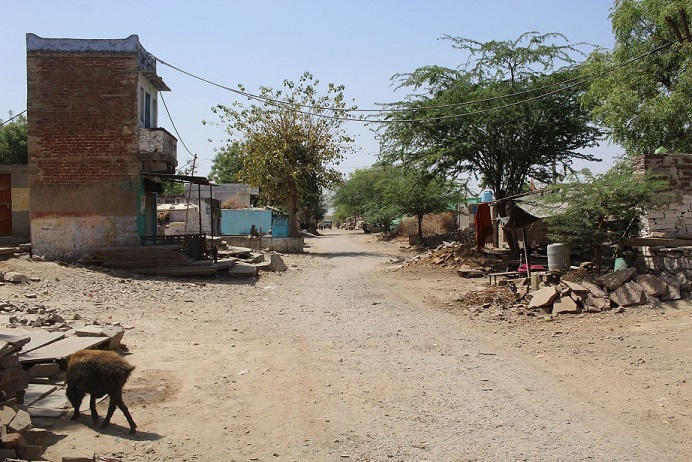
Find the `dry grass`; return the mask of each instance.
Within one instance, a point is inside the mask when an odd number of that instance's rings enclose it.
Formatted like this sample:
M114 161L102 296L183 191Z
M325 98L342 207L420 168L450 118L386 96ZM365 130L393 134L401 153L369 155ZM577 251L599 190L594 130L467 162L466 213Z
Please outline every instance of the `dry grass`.
M423 236L431 236L455 231L456 227L454 214L450 212L445 213L431 214L425 215L423 221ZM406 237L410 235L418 233L417 219L413 217L408 217L403 219L394 232L394 236L399 237Z

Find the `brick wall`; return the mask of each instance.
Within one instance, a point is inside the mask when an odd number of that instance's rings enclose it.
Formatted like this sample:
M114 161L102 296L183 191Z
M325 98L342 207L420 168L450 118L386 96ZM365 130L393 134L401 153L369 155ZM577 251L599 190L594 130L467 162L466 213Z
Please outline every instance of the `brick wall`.
M674 237L692 233L692 155L674 153L676 154L649 154L637 157L634 162L635 168L640 171L649 170L661 175L670 182L670 187L668 191L670 198L661 208L647 212L644 222L643 236Z
M137 216L140 212L140 162L137 155L139 139L137 98L138 84L137 54L121 52L93 52L39 51L27 50L27 107L29 155L30 212L32 224L32 243L37 253L58 258L78 257L77 252L86 245L133 244L138 243ZM78 230L73 239L58 234ZM90 229L96 234L108 229L106 235L91 234Z

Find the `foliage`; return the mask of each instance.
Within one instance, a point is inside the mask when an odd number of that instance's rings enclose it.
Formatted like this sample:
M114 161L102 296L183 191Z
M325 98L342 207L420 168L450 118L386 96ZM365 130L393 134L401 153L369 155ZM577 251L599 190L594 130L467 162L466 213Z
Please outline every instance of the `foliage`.
M615 48L611 51L599 49L590 54L583 71L599 76L592 82L583 102L591 108L594 118L606 128L613 141L622 145L628 155L652 153L661 146L672 152L692 152L692 132L688 128L692 122L692 108L689 103L692 93L692 75L687 71L692 65L692 43L688 41L673 44L641 59L636 58L676 40L675 34L666 22L666 15L676 22L679 29L683 30L679 8L683 7L689 16L692 11L692 0L616 0L611 16L615 38Z
M21 164L28 164L28 139L27 118L23 115L19 115L12 120L0 126L0 164L6 165ZM14 116L10 110L8 120Z
M401 166L378 165L370 168L356 170L350 177L335 193L334 204L337 209L337 217L342 219L348 216L359 216L367 222L381 224L388 230L392 221L405 215L414 215L419 223L418 232L422 233L421 222L424 214L443 211L458 198L457 189L453 184L439 180L425 173L408 169Z
M546 195L547 201L564 203L561 214L546 219L549 231L549 237L557 242L562 242L572 249L586 249L593 253L596 263L600 266L602 257L607 251L611 244L620 242L626 235L636 235L640 228L639 218L645 211L654 207L668 195L661 193L668 187L667 182L656 178L650 173L638 173L633 171L631 163L623 159L604 174L596 175L587 170L571 176L568 182L552 187L552 194Z
M479 43L473 40L445 36L457 48L468 54L469 60L459 69L450 69L437 66L420 67L411 73L394 76L400 87L408 87L417 92L400 102L389 105L388 122L380 132L382 144L381 160L391 163L399 162L452 177L465 173L480 176L499 198L518 193L531 178L544 182L553 180L557 171L570 172L573 159L596 160L592 155L578 152L582 148L594 145L600 136L599 130L589 123L589 114L579 105L579 87L562 84L578 75L571 54L579 52L575 46L547 44L550 39L563 38L560 34L543 34L528 32L513 41ZM561 61L569 66L554 70Z
M234 183L239 183L238 174L242 168L242 148L242 144L238 142L232 142L218 150L212 164L209 178L217 184Z
M243 145L237 154L243 166L237 174L238 180L260 189L260 195L267 200L285 203L288 215L290 235L298 235L297 212L300 204L324 188L337 184L341 181L341 174L333 168L340 163L353 141L342 128L347 111L356 107L347 107L344 97L344 87L330 84L322 94L318 88L319 81L306 71L296 83L285 80L281 89L275 90L270 87L260 87L260 94L263 105L252 104L248 108L237 102L230 107L219 105L212 110L219 116L228 133Z
M185 188L184 184L180 182L168 181L162 181L163 187L163 194L167 196L174 197L179 197L185 195Z

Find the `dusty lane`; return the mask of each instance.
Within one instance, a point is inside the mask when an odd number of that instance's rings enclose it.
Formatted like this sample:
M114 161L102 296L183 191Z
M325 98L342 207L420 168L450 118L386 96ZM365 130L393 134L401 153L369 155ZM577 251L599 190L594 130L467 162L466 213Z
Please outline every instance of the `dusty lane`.
M457 315L431 308L422 302L431 282L422 278L403 288L392 283L394 275L384 273L382 262L389 258L379 247L362 245L363 234L334 230L310 241L307 255L285 257L290 270L282 274L266 274L251 283L228 281L135 280L125 283L103 274L91 281L110 304L108 315L134 326L125 339L137 367L124 396L139 427L137 436L129 437L125 420L117 411L111 428L104 432L95 431L86 419L77 423L63 419L52 427L56 436L46 458L57 461L65 455L97 453L118 455L124 461L250 461L425 461L686 460L639 433L631 432L614 416L581 398L583 390L574 390L554 376L530 367L469 329ZM52 303L77 303L84 316L103 314L103 305L90 306L77 295L89 286L69 287L83 280L61 276L66 292L51 291Z

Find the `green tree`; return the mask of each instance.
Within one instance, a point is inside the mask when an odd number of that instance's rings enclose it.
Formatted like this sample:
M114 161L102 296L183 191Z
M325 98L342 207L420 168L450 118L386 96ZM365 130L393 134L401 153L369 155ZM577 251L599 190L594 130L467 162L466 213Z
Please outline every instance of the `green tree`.
M547 201L562 204L560 213L547 219L549 237L557 242L562 242L572 249L585 249L592 252L596 264L600 267L603 256L607 254L612 245L621 242L626 235L637 235L641 225L639 219L645 211L651 209L665 199L666 194L661 194L668 186L667 182L656 178L651 173L637 173L633 171L631 162L623 159L604 174L596 175L587 170L571 175L569 181L552 187L552 193L545 196Z
M219 105L213 109L231 136L240 138L243 148L239 153L243 165L238 174L238 179L260 189L260 195L268 200L285 203L289 218L289 232L292 237L300 234L296 215L302 198L340 182L341 174L334 168L351 148L352 138L343 130L344 119L348 110L355 109L346 105L343 92L345 87L329 84L325 92L318 89L319 81L306 71L296 83L285 80L282 89L275 90L270 87L260 87L260 95L264 104L244 107L239 102L230 107Z
M387 228L393 219L401 217L401 210L386 199L386 187L392 177L393 167L380 165L368 168L358 169L351 173L347 181L342 184L336 191L334 195L333 204L336 208L336 216L343 219L349 216L359 217L371 223L381 223Z
M550 39L565 39L561 35L530 32L522 35L515 41L494 41L483 43L464 38L444 37L468 55L468 61L458 69L429 66L394 77L401 87L412 88L414 93L403 101L389 105L388 123L380 131L382 143L381 159L386 162L401 162L452 177L462 174L479 176L494 192L496 199L518 193L531 178L544 182L553 181L557 173L569 172L574 159L597 160L594 156L578 151L582 148L594 145L602 134L589 122L589 113L580 106L579 96L581 92L578 86L564 85L566 81L578 76L572 55L580 51L574 46L549 44ZM566 66L556 70L558 63Z
M19 115L13 118L12 112L10 110L8 121L3 123L0 119L0 164L6 165L19 164L28 164L28 141L27 118L23 115Z
M387 187L385 197L404 214L416 217L418 226L418 236L421 240L423 236L422 222L425 214L441 212L452 209L461 196L458 189L453 183L440 180L426 172L399 168L399 175L394 176Z
M458 190L453 183L442 181L425 172L408 169L398 165L379 165L370 168L356 170L350 177L335 193L334 204L337 208L337 216L361 216L366 222L382 224L387 231L392 221L405 215L414 215L418 222L418 233L422 238L422 221L425 214L447 210L450 204L454 203L459 197Z
M651 153L662 146L673 152L692 152L692 108L689 103L692 98L692 76L688 71L692 66L692 44L689 39L665 47L669 43L677 41L676 34L666 21L667 16L680 31L684 31L683 17L679 12L680 7L688 17L692 10L692 0L616 0L611 16L616 45L612 51L600 49L591 53L584 68L585 72L600 75L591 84L583 100L592 110L593 117L606 128L613 141L621 145L629 155ZM664 48L641 59L636 59L660 47Z
M211 167L209 178L218 184L229 183L239 183L238 174L242 169L243 161L243 148L241 143L237 142L232 142L218 150Z

